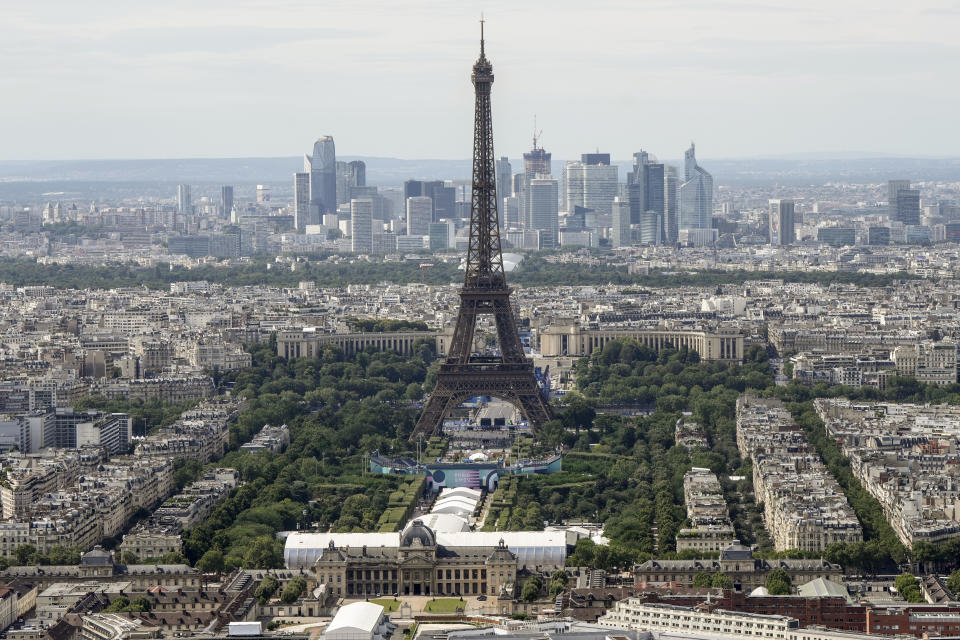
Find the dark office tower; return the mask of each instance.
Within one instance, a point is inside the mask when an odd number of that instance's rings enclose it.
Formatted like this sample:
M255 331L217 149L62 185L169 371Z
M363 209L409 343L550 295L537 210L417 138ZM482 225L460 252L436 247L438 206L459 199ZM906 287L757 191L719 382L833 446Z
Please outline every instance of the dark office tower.
M665 242L672 244L678 242L679 228L679 221L678 217L679 213L678 203L679 195L679 179L677 167L667 166L664 173L664 198L665 214L664 218L665 230Z
M233 186L225 185L221 187L220 217L229 219L233 208L234 194Z
M647 152L641 151L633 154L634 160L633 170L627 173L626 177L627 201L627 205L629 208L630 224L639 224L641 215L644 210L645 200L645 176L642 168L650 161Z
M497 180L497 188L498 206L502 207L504 199L513 195L512 186L512 167L508 157L504 156L499 159L496 164Z
M294 173L294 226L297 231L304 231L307 224L313 224L318 223L313 216L313 209L310 202L310 174L305 172Z
M888 195L887 199L888 205L888 213L891 221L900 221L898 206L898 191L910 189L911 185L909 180L888 180Z
M631 214L628 203L622 201L616 197L612 206L612 227L611 242L613 248L629 247L632 243Z
M890 244L890 228L883 226L871 226L868 230L868 244L871 246L886 246Z
M404 182L403 192L404 202L407 198L424 196L423 185L422 181L410 179Z
M433 188L428 192L433 201L433 218L435 222L444 219L451 219L457 216L456 197L456 188L444 186L441 184Z
M604 165L608 166L611 164L610 159L610 153L598 153L591 153L581 154L581 163L585 165Z
M335 145L332 136L325 136L320 138L315 142L312 156L304 156L304 172L310 173L310 202L318 216L330 213L335 213L337 208L337 179Z
M349 163L352 186L360 186L358 187L366 186L366 166L364 161L356 160Z
M793 200L787 199L771 199L769 203L769 240L771 244L785 246L795 243L795 205Z
M645 177L644 182L645 190L644 211L653 211L659 214L662 220L665 213L665 182L664 165L660 163L649 163L644 166L644 173Z
M897 220L908 226L916 226L920 224L920 195L919 190L911 189L901 189L897 191L896 200Z
M627 173L627 189L631 219L631 224L640 224L643 213L651 211L659 215L659 219L664 220L666 211L665 201L664 165L655 161L647 152L641 150L633 154L634 160L633 170ZM661 230L659 237L663 240L665 230Z

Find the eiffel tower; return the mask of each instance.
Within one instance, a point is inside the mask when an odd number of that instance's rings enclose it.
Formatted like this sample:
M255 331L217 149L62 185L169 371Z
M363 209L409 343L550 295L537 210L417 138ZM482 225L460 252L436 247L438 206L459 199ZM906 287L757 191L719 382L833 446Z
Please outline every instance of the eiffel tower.
M439 433L445 418L462 402L481 395L493 396L509 402L517 407L534 429L551 419L551 411L536 382L532 362L524 354L510 300L511 289L506 284L501 248L496 187L491 108L491 88L494 78L491 62L485 57L482 19L480 55L473 68L472 79L475 89L475 121L470 232L464 284L460 291L461 304L454 332L445 362L440 365L436 386L421 414L412 436ZM500 356L485 356L472 354L477 318L481 314L494 315L500 350Z

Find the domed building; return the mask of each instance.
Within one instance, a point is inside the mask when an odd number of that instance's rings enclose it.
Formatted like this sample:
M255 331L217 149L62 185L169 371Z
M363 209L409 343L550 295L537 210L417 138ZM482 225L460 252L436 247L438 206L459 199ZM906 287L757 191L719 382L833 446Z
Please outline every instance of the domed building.
M314 564L317 579L339 597L373 596L441 596L498 595L516 582L518 558L501 539L496 546L456 546L437 543L437 534L420 519L415 519L400 533L398 544L391 544L351 546L351 542L373 542L362 534L331 534L327 546Z

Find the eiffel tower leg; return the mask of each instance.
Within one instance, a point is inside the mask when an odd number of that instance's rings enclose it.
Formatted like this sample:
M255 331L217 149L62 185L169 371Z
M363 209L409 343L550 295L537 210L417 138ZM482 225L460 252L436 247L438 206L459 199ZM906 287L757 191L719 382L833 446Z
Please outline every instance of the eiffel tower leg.
M552 411L534 384L533 392L518 393L516 403L534 431L538 430L544 423L552 419Z
M422 433L428 436L436 435L441 431L444 420L456 406L454 403L453 390L444 382L439 379L434 389L423 408L415 428L411 435L411 439Z

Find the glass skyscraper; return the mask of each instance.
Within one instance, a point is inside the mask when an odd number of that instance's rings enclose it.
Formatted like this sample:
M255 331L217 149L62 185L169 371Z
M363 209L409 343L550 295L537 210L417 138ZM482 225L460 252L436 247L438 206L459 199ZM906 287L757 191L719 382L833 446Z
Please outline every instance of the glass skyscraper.
M337 178L335 145L332 136L325 136L320 138L315 142L312 155L304 155L304 172L310 173L310 202L318 219L324 214L337 212Z

